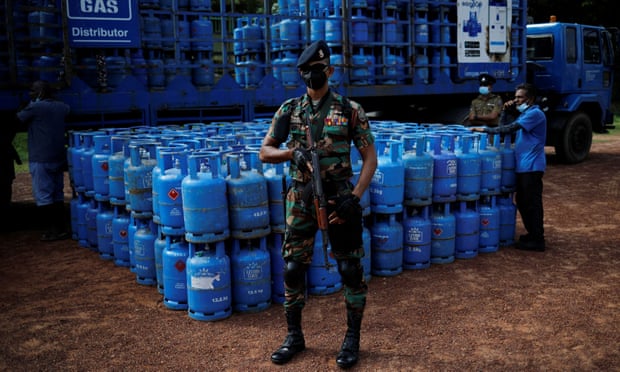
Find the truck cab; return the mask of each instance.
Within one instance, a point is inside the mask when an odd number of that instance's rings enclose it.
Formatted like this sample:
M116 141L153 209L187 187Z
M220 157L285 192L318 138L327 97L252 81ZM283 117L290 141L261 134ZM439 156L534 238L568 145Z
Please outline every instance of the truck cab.
M527 72L527 81L538 87L541 106L547 114L548 126L547 145L554 146L560 159L568 163L577 163L583 161L588 155L591 145L593 132L605 132L608 125L613 123L613 115L610 109L613 83L614 54L611 34L602 27L558 22L527 25L527 45L526 50Z

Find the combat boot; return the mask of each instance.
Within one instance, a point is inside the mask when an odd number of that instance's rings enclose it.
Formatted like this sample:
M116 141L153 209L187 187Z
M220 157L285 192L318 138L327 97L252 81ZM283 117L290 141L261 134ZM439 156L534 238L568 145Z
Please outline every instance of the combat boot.
M288 328L288 333L283 343L271 356L272 362L276 364L284 364L291 360L295 354L299 353L305 349L305 342L301 327L301 309L294 310L286 310L286 316Z
M353 366L357 363L359 356L359 351L360 335L361 323L363 315L363 311L356 311L348 309L347 312L347 329L344 340L342 344L341 349L337 356L336 361L337 365L342 368L349 368Z

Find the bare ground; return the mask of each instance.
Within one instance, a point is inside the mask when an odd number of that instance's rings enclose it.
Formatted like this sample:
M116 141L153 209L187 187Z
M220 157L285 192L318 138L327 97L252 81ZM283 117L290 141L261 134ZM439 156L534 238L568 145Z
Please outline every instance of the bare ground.
M552 149L548 150L549 167L544 179L545 220L548 249L545 253L525 252L508 247L470 259L414 271L406 271L395 277L372 277L362 335L360 363L353 370L366 371L542 371L620 371L620 257L618 250L620 211L620 135L596 135L590 158L582 164L568 166L555 163ZM258 313L236 313L224 321L204 322L191 319L186 312L166 309L156 288L137 284L135 274L100 258L96 252L78 246L75 240L41 244L38 239L41 227L30 195L29 176L21 173L14 185L15 212L3 218L13 231L0 235L0 371L64 370L79 371L110 370L206 370L211 371L292 370L336 371L335 357L345 330L345 312L341 293L310 297L304 313L303 324L308 348L285 367L270 363L270 354L282 341L286 331L281 304ZM524 233L519 220L516 234Z

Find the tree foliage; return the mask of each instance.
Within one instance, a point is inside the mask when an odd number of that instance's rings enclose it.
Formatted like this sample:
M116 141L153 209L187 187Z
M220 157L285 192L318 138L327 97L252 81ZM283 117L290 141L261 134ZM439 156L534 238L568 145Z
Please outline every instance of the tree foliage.
M550 15L555 15L558 21L565 22L599 25L607 27L620 27L620 21L616 12L617 0L565 0L561 1L555 0L528 0L528 15L533 18L535 23L548 22Z

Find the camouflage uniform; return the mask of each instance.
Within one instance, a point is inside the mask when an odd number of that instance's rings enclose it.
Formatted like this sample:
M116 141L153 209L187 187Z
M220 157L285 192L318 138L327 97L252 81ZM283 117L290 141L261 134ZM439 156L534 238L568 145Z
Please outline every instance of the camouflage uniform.
M330 90L319 105L319 111L314 111L310 97L306 95L285 101L274 115L269 134L279 142L283 142L290 138L287 144L289 148L308 148L305 129L307 122L311 122L311 130L319 153L321 176L326 198L351 193L353 186L349 180L353 174L351 166L350 153L351 140L357 148L363 148L374 143L368 120L361 106L353 101L346 102L344 97ZM311 195L311 175L302 172L292 163L289 171L294 183L287 193L286 210L286 222L287 226L282 251L282 255L285 261L291 260L307 265L311 263L316 232L318 228L315 210ZM330 224L328 230L333 255L337 260L348 259L359 259L364 256L362 237L362 217L360 213L359 218L347 220L344 224ZM367 290L366 283L362 280L362 285L357 289L345 287L345 300L349 308L364 308ZM305 288L289 288L285 284L285 308L302 308L305 304ZM328 215L333 211L332 206L328 204ZM323 122L322 133L319 133Z
M502 110L503 103L500 96L492 93L485 95L481 94L476 98L472 101L470 110L477 116L487 115L494 111L498 113L498 117L491 123L489 125L497 126L499 122L500 115Z

